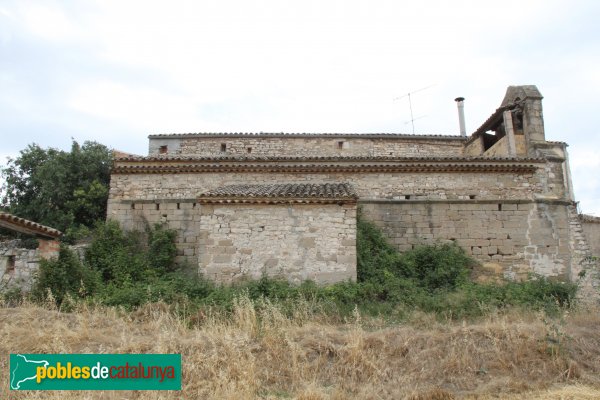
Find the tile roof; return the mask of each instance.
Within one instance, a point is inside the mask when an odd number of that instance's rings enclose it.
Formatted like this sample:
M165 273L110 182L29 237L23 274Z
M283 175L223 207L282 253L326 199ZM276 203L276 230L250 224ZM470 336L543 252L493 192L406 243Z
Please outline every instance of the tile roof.
M237 173L353 173L391 172L406 173L431 172L499 172L532 173L538 170L538 166L530 162L518 163L509 161L504 163L470 163L466 162L450 163L345 163L297 163L291 164L275 163L221 163L217 162L209 163L159 163L155 164L133 163L126 163L117 165L112 169L112 174L164 174L187 173L224 173L228 172Z
M129 156L119 157L114 160L118 162L154 162L177 161L208 161L215 162L224 161L251 162L255 161L259 162L268 161L278 162L282 161L297 162L312 162L335 161L343 162L352 161L370 161L377 162L381 161L404 162L473 162L545 162L543 158L535 157L494 157L472 156L366 156L260 156L234 155L212 156L184 155L171 155Z
M200 132L198 133L180 133L158 134L152 134L147 137L151 139L190 138L223 137L275 137L279 138L300 137L334 137L347 138L351 137L358 138L386 138L431 139L454 140L464 141L466 139L459 135L416 134L390 133L297 133L275 132Z
M0 226L12 230L23 233L55 239L62 236L62 232L53 228L45 226L29 220L4 212L0 212Z
M515 104L510 104L508 105L502 106L496 109L494 113L469 137L467 142L469 142L490 130L497 124L502 121L504 111L514 110L518 106Z
M314 203L334 203L357 202L358 196L351 185L347 183L333 183L303 184L290 183L286 184L266 184L232 185L217 188L213 190L198 194L198 201L202 203Z

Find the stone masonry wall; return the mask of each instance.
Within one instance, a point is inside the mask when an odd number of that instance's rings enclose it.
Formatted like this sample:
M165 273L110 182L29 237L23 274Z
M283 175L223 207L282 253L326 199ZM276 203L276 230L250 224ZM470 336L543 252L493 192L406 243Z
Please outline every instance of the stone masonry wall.
M144 231L146 227L150 227L156 224L164 224L170 229L177 231L177 251L176 262L185 263L195 268L198 262L197 245L199 234L200 215L202 206L193 200L180 200L174 201L164 200L150 201L142 199L138 199L134 201L116 202L110 202L108 218L120 222L122 229Z
M582 228L593 255L600 258L600 218L596 217L584 217L581 222Z
M39 263L42 258L48 259L58 256L59 245L57 241L52 240L38 239L40 246L36 249L30 249L22 248L19 240L14 240L0 243L0 292L14 288L18 288L26 292L30 290L33 279L39 268Z
M504 276L521 279L532 273L568 279L571 275L572 261L568 243L570 238L563 164L559 159L555 162L538 163L537 171L527 173L482 171L478 172L319 172L310 173L270 172L143 174L112 174L107 217L120 221L128 229L137 224L161 222L178 231L178 258L196 266L202 253L195 243L202 238L200 223L204 215L203 206L194 201L199 192L206 192L225 185L260 183L318 183L351 182L367 210L365 215L383 227L395 245L402 250L426 240L454 240L483 263L482 276Z
M166 146L167 154L173 154L207 156L238 155L267 156L322 156L418 156L461 156L463 152L463 140L430 138L426 140L407 137L402 139L394 138L325 137L297 137L289 136L284 139L280 137L251 137L226 136L216 137L166 138L168 137L150 138L149 155L156 155L160 153L161 146Z
M200 272L210 279L226 283L247 279L258 279L264 274L271 276L280 276L297 283L310 278L319 283L327 283L356 279L356 204L329 204L325 205L317 204L290 205L286 204L267 205L255 204L231 204L229 205L202 205L198 252L200 256Z
M378 203L365 201L361 205L365 218L380 226L393 243L401 250L409 249L419 244L426 244L438 241L454 241L482 263L481 269L477 271L482 278L503 277L514 279L527 279L529 272L565 280L570 278L571 253L569 246L570 233L567 207L563 204L510 201L499 200L495 202L433 202L427 201L411 203L391 202Z
M165 175L149 174L113 175L111 179L109 210L110 216L116 202L123 200L193 199L199 192L209 191L221 186L233 184L308 182L312 183L351 182L361 198L394 199L405 199L407 195L411 199L469 199L471 195L478 199L532 199L535 193L550 194L559 198L562 189L553 182L549 182L543 168L538 174L496 173L469 172L457 173L324 173L198 173ZM559 164L556 174L562 171Z

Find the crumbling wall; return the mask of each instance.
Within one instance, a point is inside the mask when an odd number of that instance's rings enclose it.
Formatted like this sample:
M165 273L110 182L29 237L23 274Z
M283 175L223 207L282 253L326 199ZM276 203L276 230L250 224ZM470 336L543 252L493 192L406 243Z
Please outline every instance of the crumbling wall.
M23 247L21 240L13 240L0 242L0 293L12 289L20 289L25 292L30 291L33 279L39 268L40 259L48 259L58 256L59 246L58 241L52 240L38 239L39 245L37 249L28 249Z
M600 217L595 217L587 215L580 215L579 218L584 233L591 252L595 257L600 257Z

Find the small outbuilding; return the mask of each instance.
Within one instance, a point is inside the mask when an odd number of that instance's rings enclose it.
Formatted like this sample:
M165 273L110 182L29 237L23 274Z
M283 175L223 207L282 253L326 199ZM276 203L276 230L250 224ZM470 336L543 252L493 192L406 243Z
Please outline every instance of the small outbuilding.
M0 227L7 229L11 231L30 235L37 239L37 246L24 245L22 241L17 239L0 242L0 291L4 291L12 288L19 288L26 291L30 289L33 274L38 270L40 259L50 259L58 256L59 250L59 242L58 240L63 233L57 230L17 216L4 212L0 212Z

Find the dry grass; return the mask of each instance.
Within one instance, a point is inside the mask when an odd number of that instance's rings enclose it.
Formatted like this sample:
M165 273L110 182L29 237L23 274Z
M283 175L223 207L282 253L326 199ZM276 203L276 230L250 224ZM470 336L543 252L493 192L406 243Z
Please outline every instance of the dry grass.
M110 309L93 309L82 307L71 314L32 305L0 309L1 385L0 398L8 398L8 353L181 353L183 364L183 390L179 392L10 392L10 398L57 398L148 399L171 398L199 399L210 398L229 399L274 398L321 399L407 399L424 400L468 398L483 399L600 399L600 317L597 310L569 314L561 321L547 321L540 315L509 314L491 316L476 323L439 323L427 315L415 315L410 322L400 326L372 328L378 321L369 321L368 330L358 314L346 324L334 324L308 317L300 304L297 316L284 317L277 306L267 303L256 309L247 298L237 302L232 316L206 313L183 319L175 317L164 304L148 305L132 314ZM191 320L196 324L192 329L188 327Z

